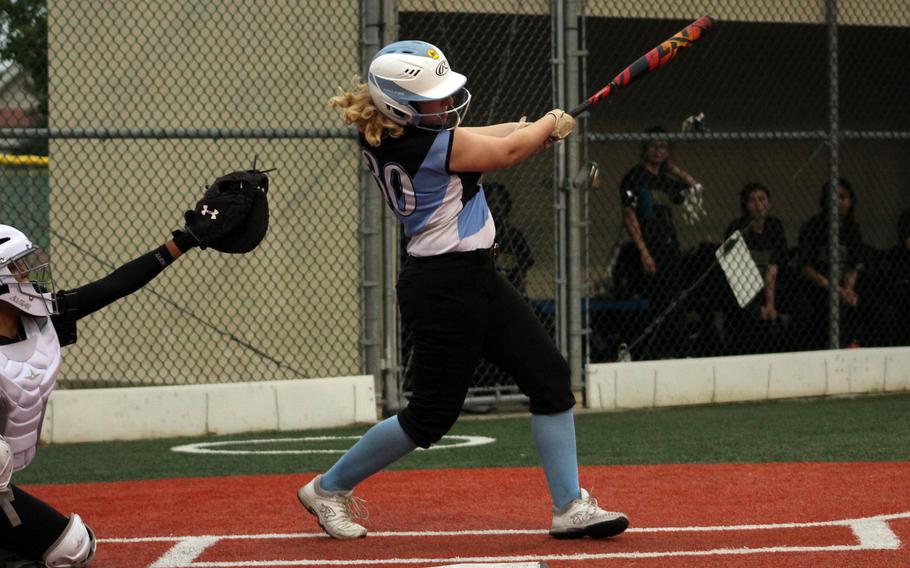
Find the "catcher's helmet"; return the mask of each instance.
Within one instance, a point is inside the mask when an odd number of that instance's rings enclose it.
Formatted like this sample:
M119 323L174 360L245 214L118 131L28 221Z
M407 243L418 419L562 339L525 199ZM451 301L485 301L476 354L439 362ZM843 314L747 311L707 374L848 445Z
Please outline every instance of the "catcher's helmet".
M49 257L38 247L31 242L25 234L13 227L6 225L0 225L0 300L9 303L27 314L38 317L51 315L57 312L53 295L54 289Z
M372 101L382 113L400 125L413 125L430 130L451 129L456 127L465 116L471 97L470 92L464 88L466 77L451 70L448 61L440 49L423 41L411 40L392 43L378 52L371 62L368 73L368 85ZM420 125L421 118L432 115L420 113L413 103L440 100L450 96L459 97L453 107L443 113L443 119L440 126Z

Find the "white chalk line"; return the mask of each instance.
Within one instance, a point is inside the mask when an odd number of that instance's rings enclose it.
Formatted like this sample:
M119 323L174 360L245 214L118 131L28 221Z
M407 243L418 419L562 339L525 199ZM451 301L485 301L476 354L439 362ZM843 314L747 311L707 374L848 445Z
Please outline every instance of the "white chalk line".
M171 452L198 454L241 455L291 455L314 454L344 454L349 448L335 449L325 449L309 448L290 450L233 450L224 448L230 446L237 446L290 443L316 443L333 442L341 440L359 440L361 436L319 436L288 438L251 439L214 442L205 442L182 445L170 448ZM495 438L479 436L445 435L440 443L425 449L417 447L417 451L435 451L484 445L496 442Z
M666 557L686 557L732 555L746 555L780 553L804 553L845 552L871 550L857 546L837 546L805 547L724 548L699 551L635 552L592 554L508 556L494 557L409 558L392 559L382 559L308 560L243 561L231 562L196 562L184 564L153 564L149 568L234 568L272 566L353 566L384 565L402 565L419 564L427 566L437 566L441 563L488 563L492 562L507 563L535 561L539 562L554 561L583 561L613 559L642 559Z
M624 533L685 532L742 531L831 526L850 526L867 521L887 521L899 519L910 518L910 511L901 513L886 514L860 518L813 522L733 525L672 527L635 527L627 529ZM330 538L323 532L306 532L304 533L283 533L173 536L111 538L98 539L99 543L173 542L183 540L201 538L209 538L229 540L261 540L319 538ZM424 537L524 535L543 535L549 532L544 529L479 529L473 530L438 531L369 531L369 538L386 537Z
M173 546L149 568L219 568L269 566L348 566L396 564L426 564L494 562L502 563L541 562L550 560L575 561L602 559L644 559L648 558L783 553L837 552L900 549L902 543L889 526L888 521L910 518L910 511L861 518L797 523L631 528L626 533L747 531L834 526L850 527L859 542L853 545L748 547L646 552L623 552L592 554L477 557L357 559L336 560L318 559L211 562L196 562L197 558L207 549L222 540L263 540L317 538L329 538L323 533L289 533L234 535L214 535L118 538L99 539L100 543L176 542ZM496 529L490 530L429 531L386 531L370 532L370 538L539 535L547 534L546 530Z

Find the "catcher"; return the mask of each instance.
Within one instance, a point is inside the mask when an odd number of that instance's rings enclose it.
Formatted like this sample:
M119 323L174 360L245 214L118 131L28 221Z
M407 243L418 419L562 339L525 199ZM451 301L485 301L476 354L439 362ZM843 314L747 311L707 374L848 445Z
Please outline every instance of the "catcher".
M65 515L10 482L12 474L29 466L35 456L46 405L56 382L56 376L61 360L61 347L75 343L78 320L142 288L179 257L196 247L210 248L229 253L243 253L253 250L264 237L268 226L268 176L254 170L234 172L219 178L209 187L194 209L185 213L185 228L173 232L173 237L160 247L129 262L102 279L75 289L55 292L49 257L22 232L8 225L0 225L0 510L0 566L71 567L87 566L93 558L96 544L92 531L78 514Z

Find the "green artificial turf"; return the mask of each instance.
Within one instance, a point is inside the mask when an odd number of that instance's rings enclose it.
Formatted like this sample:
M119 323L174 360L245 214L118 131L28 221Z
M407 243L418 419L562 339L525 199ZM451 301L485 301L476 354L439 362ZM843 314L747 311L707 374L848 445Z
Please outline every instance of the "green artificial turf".
M576 418L578 456L581 465L812 461L910 461L910 394L842 399L803 400L598 413L582 412ZM176 453L169 449L177 445L204 442L321 436L358 436L369 427L359 427L300 432L280 432L128 442L108 442L43 446L29 468L14 475L13 482L22 484L128 480L193 476L239 475L320 471L330 466L341 454L269 455L207 455ZM538 464L531 437L529 416L504 418L460 420L449 434L493 437L497 441L490 445L414 452L388 469L530 466ZM235 450L345 449L353 443L352 439L326 442L250 444L230 447Z

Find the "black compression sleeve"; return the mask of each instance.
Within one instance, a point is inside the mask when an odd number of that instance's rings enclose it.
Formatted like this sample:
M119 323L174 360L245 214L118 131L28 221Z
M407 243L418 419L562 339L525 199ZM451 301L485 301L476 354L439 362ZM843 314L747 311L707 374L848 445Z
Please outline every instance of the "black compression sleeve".
M86 316L138 290L151 281L175 260L164 245L157 249L141 256L125 264L104 278L73 290L62 291L57 294L58 308L63 319L74 321Z

